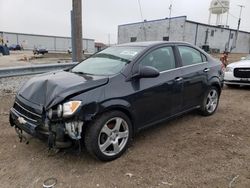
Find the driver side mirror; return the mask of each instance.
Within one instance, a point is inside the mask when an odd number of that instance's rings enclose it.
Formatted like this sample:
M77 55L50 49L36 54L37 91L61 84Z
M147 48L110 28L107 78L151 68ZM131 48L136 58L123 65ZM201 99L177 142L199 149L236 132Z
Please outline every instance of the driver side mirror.
M160 72L155 68L151 66L141 66L139 69L139 73L133 76L133 78L154 78L159 76L160 74Z
M241 57L241 60L246 60L246 57Z

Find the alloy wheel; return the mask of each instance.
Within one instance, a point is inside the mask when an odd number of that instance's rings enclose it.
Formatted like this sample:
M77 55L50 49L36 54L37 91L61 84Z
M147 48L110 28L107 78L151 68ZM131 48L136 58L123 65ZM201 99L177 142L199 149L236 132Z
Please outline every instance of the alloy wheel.
M207 97L206 108L209 113L212 113L216 110L218 102L218 94L216 90L214 89L212 89L209 93Z
M113 156L119 154L124 148L125 147L129 137L129 129L128 125L124 119L120 117L116 117L107 121L100 131L98 139L98 146L101 152L106 155L109 156Z

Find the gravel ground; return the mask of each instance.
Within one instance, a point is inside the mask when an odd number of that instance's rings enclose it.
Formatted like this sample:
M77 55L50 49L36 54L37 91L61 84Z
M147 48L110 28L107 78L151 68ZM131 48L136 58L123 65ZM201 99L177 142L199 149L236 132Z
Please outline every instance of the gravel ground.
M1 135L0 140L1 144L0 151L0 187L13 188L17 187L40 188L44 180L50 177L55 177L58 181L56 188L101 187L162 187L191 188L195 187L220 188L228 187L245 188L249 188L250 182L250 129L249 125L250 119L250 94L249 96L250 88L243 88L233 89L225 88L222 94L219 107L217 113L210 117L203 117L194 112L185 115L177 119L164 123L141 132L137 135L128 151L119 159L111 162L105 163L97 161L92 158L84 151L80 154L60 152L60 153L51 153L47 151L46 143L36 139L32 139L28 145L19 142L14 129L9 126L8 119L8 112L14 100L14 95L16 91L30 76L26 77L0 79L0 123Z
M10 93L16 93L21 86L29 79L34 76L34 75L32 76L28 76L14 77L4 78L0 78L0 94L3 95Z

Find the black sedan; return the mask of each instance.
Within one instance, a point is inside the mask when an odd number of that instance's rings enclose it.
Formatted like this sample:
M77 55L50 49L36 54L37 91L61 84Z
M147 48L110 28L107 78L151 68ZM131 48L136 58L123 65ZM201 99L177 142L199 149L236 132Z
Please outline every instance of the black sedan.
M175 42L146 42L142 43L131 43L108 48L96 54L74 67L67 70L53 72L37 76L29 80L18 92L13 106L10 111L10 125L16 128L20 138L23 138L22 130L36 137L47 139L49 147L61 148L66 147L80 146L84 143L88 152L100 160L107 161L115 159L122 155L126 150L131 139L137 132L145 128L181 115L192 110L199 110L201 114L208 116L213 114L217 109L221 92L223 76L220 63L203 51L187 43Z

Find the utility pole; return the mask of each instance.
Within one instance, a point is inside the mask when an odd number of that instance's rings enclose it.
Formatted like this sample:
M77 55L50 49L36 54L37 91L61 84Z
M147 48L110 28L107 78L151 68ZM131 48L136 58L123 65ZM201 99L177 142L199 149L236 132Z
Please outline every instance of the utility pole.
M169 7L169 31L171 26L171 22L172 10L172 2Z
M142 12L142 9L140 0L138 0L138 4L139 6L140 12L142 23L143 30L144 36L144 41L148 40L147 39L146 34L146 29L145 24L146 20L144 20Z
M231 47L231 51L230 49L231 52L234 48L236 48L238 36L241 22L242 10L242 9L246 7L242 5L238 5L240 8L240 13L238 23L236 34L234 39L233 44Z
M237 31L239 31L241 22L242 9L246 7L242 5L238 5L240 8L240 14L238 22L238 26Z
M169 24L168 29L168 37L170 40L170 35L171 23L172 9L172 1L169 7L169 16L168 20Z
M73 62L81 62L83 59L83 54L82 29L82 0L72 0L72 4L71 19L71 24L72 30L71 28L72 42L72 58Z

